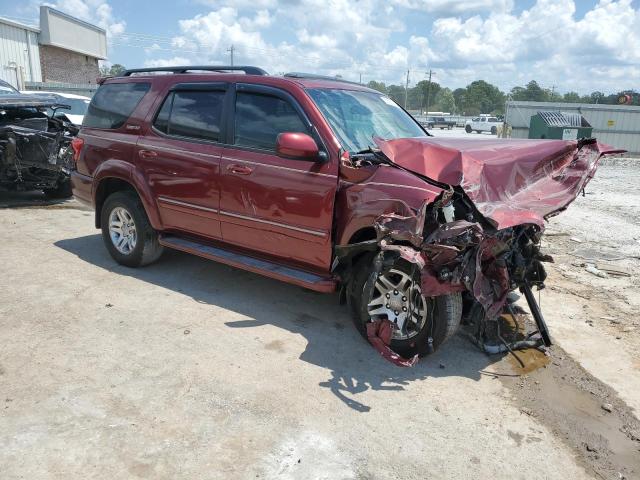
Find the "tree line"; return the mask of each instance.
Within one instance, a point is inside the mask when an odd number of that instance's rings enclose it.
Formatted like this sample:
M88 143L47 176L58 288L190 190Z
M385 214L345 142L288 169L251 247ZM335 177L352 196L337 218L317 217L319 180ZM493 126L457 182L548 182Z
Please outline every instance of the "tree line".
M366 86L386 94L399 104L404 106L406 97L406 108L410 110L429 111L438 111L468 115L489 114L500 115L504 113L505 101L510 100L602 104L618 104L619 97L624 94L630 95L632 105L640 105L640 94L633 92L622 92L607 94L599 91L595 91L587 95L580 95L576 92L572 91L562 94L557 93L554 89L543 88L533 79L524 86L516 86L506 93L502 91L497 87L483 80L476 80L465 87L452 90L437 83L423 80L405 91L405 87L401 85L386 85L382 82L370 81Z

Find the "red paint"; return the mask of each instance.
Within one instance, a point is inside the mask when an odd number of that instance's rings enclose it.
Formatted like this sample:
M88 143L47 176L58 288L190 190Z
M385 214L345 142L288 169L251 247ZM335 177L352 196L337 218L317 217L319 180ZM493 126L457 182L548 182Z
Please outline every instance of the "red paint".
M575 198L593 176L599 160L604 153L616 153L621 152L602 144L585 145L578 151L576 141L551 140L523 140L509 139L483 140L417 138L413 139L378 140L377 144L388 158L409 170L450 185L461 186L484 216L494 221L499 229L527 223L543 226L545 218L567 207Z
M278 134L276 145L276 151L277 155L282 157L303 160L315 161L318 160L319 151L316 143L311 136L303 133L289 132Z
M184 234L224 244L273 259L281 264L328 274L332 261L334 244L344 245L363 232L371 232L376 218L385 213L410 214L442 193L442 189L426 182L411 173L387 165L352 168L335 135L306 92L306 88L335 88L369 90L360 86L329 81L232 74L175 74L165 75L108 78L103 83L146 82L152 86L121 128L113 130L82 128L78 142L85 145L77 151L77 170L72 177L74 194L95 204L104 182L114 179L129 183L139 195L153 227L162 232ZM550 141L474 141L423 139L379 141L382 151L396 163L441 182L462 186L481 211L501 228L519 223L542 223L543 217L567 206L594 173L603 146L589 147L576 156L576 142ZM321 146L306 134L287 133L280 136L277 152L270 153L221 143L200 142L164 135L151 127L157 111L172 86L177 83L224 82L229 89L234 83L255 84L281 89L294 99L316 129ZM326 158L318 158L318 148L324 150ZM87 188L89 180L93 183L90 196Z

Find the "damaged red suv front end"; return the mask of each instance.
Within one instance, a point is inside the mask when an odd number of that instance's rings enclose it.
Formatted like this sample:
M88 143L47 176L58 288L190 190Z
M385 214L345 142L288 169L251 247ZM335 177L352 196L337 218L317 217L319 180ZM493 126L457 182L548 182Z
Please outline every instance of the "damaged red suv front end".
M418 277L422 294L428 297L438 297L462 293L467 309L481 312L475 334L476 342L487 351L491 350L485 334L486 322L495 320L505 307L509 292L518 289L524 293L538 328L538 335L503 348L509 349L529 346L550 345L551 341L541 313L531 290L532 286L543 289L546 274L542 263L554 260L540 251L540 241L546 219L567 208L594 175L600 158L605 154L620 152L591 140L568 141L502 140L465 140L422 137L390 140L376 140L377 149L351 157L344 170L350 181L347 190L357 184L355 170L363 168L376 175L375 183L364 174L359 182L384 184L384 175L375 169L390 172L400 170L419 178L431 189L432 195L424 200L420 208L388 209L375 220L376 240L359 244L361 248L370 248L374 243L379 252L375 263L378 276L401 259L410 264ZM377 318L367 326L368 339L385 357L399 365L412 365L417 358L404 359L391 350L388 332L397 327L393 318ZM338 251L338 255L353 255L357 245Z

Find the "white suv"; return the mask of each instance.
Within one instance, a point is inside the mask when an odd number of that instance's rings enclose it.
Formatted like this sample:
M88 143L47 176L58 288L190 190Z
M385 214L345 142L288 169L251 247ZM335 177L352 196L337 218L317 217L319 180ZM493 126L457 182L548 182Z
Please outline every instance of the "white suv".
M472 119L467 121L465 125L465 130L468 134L475 130L478 133L485 132L489 132L494 135L498 133L498 128L502 122L498 118L494 117L484 116L476 117Z

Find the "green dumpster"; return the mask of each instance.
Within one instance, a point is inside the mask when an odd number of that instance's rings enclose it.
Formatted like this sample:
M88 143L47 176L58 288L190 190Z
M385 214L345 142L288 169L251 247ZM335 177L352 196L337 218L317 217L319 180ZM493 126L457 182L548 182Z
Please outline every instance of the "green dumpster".
M572 140L591 137L593 128L581 114L555 111L539 111L530 118L529 135L529 139L557 139Z

